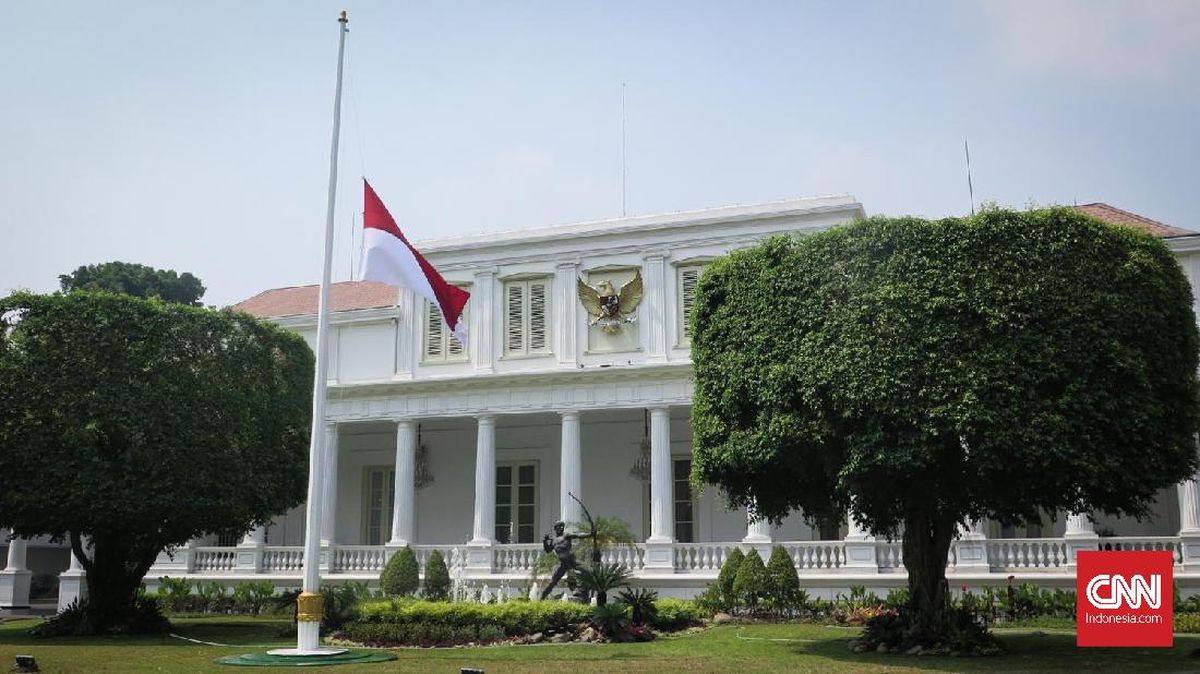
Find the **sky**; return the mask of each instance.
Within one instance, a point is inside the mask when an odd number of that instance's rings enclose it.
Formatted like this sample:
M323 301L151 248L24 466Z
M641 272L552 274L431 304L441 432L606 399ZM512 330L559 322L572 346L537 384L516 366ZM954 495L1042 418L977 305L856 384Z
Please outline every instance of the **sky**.
M1053 0L856 2L133 2L119 2L8 3L0 101L0 290L55 291L58 276L85 264L119 260L196 273L209 289L203 301L222 307L274 287L316 283L320 279L330 152L339 9L349 10L334 262L334 280L349 279L356 264L362 175L366 175L412 241L610 218L622 215L622 92L624 87L625 209L629 216L849 192L872 214L960 215L970 212L963 144L969 140L975 201L1011 206L1101 202L1200 232L1200 1Z

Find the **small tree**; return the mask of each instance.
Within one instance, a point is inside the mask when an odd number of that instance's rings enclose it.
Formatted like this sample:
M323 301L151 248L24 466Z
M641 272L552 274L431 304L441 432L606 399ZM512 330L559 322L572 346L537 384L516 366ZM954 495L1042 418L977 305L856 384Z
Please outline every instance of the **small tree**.
M729 610L739 605L734 589L735 580L740 566L746 557L740 548L735 547L728 555L718 575L717 584L721 599Z
M768 579L768 592L767 597L776 610L790 606L798 594L800 589L798 574L791 558L782 546L776 545L773 549L767 565L766 571Z
M443 556L440 551L435 550L430 555L426 563L424 588L423 593L425 598L434 601L444 601L449 597L451 582L447 566Z
M738 568L733 587L733 595L752 610L757 607L759 600L765 593L768 587L768 579L765 566L757 550L752 549L745 557Z
M227 528L247 530L298 504L303 497L306 475L313 355L301 337L242 313L203 309L115 294L78 291L62 295L15 294L0 301L0 524L25 537L44 535L66 539L86 573L88 600L65 620L82 620L72 631L84 633L137 629L136 591L161 550Z
M419 586L419 568L415 554L408 545L394 553L388 561L380 577L380 587L385 594L392 596L409 596L414 594Z
M801 238L776 237L713 263L699 282L694 313L693 478L720 486L731 502L776 521L799 509L812 524L851 516L877 536L902 535L911 604L905 642L933 646L951 634L944 566L958 524L985 517L1005 524L1036 520L1042 512L1091 512L1144 518L1159 491L1194 475L1198 461L1194 435L1200 427L1200 394L1196 374L1200 343L1188 280L1164 242L1132 229L1107 225L1066 207L1021 212L990 209L972 218L936 220L876 217Z
M187 272L179 274L173 270L162 270L139 264L115 261L94 265L81 266L71 273L58 276L63 293L79 290L102 291L129 295L145 298L157 297L167 302L201 306L200 299L206 291L199 278Z

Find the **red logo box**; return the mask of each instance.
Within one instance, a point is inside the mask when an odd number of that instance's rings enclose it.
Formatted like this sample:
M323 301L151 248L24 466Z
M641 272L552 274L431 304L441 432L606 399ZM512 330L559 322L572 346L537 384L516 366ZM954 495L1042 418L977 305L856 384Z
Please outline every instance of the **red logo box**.
M1171 647L1173 643L1173 576L1174 554L1169 551L1080 551L1077 557L1077 647Z

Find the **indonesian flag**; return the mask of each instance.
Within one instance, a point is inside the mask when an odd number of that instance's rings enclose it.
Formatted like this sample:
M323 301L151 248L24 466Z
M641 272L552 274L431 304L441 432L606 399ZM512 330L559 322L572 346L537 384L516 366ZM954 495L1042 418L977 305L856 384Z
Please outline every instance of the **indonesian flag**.
M410 290L438 306L444 319L457 339L466 346L466 326L461 319L463 310L470 293L446 282L438 272L407 240L383 203L368 182L364 178L364 198L363 239L364 253L360 270L360 280L378 281Z

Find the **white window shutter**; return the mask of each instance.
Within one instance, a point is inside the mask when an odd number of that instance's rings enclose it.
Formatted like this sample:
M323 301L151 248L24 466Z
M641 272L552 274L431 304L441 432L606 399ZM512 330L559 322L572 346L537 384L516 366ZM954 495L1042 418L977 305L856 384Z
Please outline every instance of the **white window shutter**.
M444 323L440 309L437 305L427 302L426 348L425 355L426 359L439 360L444 357Z
M464 351L463 345L455 335L447 329L447 352L450 357L459 357L463 355ZM460 316L460 323L463 325L469 325L465 307Z
M529 348L530 352L545 350L547 345L546 336L547 331L546 300L546 284L542 282L531 282L529 286Z
M512 283L507 286L506 299L506 350L511 353L522 353L525 347L523 318L524 312L524 285L520 283Z
M686 341L690 341L692 334L691 320L694 306L696 289L701 271L699 267L683 268L680 272L680 298L682 309L682 320L681 333Z

